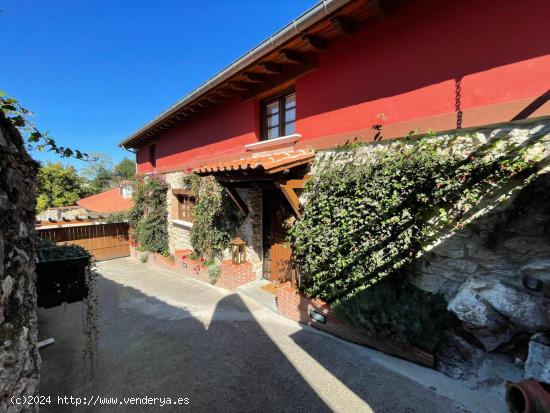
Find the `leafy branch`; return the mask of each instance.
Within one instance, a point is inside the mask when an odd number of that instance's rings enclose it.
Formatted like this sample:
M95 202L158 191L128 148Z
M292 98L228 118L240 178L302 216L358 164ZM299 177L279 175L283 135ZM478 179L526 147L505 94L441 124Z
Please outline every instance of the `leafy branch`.
M7 97L5 93L0 90L0 109L6 117L20 132L26 141L26 145L28 150L48 151L53 152L62 157L68 158L70 157L85 161L95 161L95 159L89 157L89 155L79 150L59 145L56 143L55 139L50 136L49 132L42 132L28 119L33 113L22 106L15 98Z

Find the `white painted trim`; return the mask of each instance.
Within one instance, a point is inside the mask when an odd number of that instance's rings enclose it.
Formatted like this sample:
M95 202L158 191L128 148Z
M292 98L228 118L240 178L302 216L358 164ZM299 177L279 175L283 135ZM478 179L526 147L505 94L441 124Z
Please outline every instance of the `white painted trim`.
M172 219L171 222L176 225L185 227L190 228L194 227L193 226L193 223L183 220L176 219Z
M290 144L288 145L294 144L301 138L301 134L294 134L267 140L245 145L244 144L246 151L254 151L260 149L268 149L272 147L277 147L286 144Z

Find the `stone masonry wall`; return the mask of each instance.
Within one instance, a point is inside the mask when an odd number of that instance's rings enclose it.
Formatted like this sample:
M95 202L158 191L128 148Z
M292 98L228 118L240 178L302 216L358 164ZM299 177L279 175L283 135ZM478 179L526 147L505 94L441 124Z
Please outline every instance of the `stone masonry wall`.
M262 193L261 188L257 187L239 188L238 192L248 207L249 213L243 220L236 230L236 236L240 237L247 242L247 261L251 263L253 272L261 278L262 262ZM172 189L182 189L181 183L183 172L173 172L164 175L169 188L167 195L168 225L169 247L171 255L180 250L192 249L190 238L191 236L192 226L177 220L177 202L176 198L172 193ZM224 253L224 260L231 259L231 253L229 247Z
M444 350L439 355L439 369L454 377L473 378L481 382L502 382L505 378L514 380L533 377L550 383L550 170L548 166L550 155L550 120L512 124L496 128L487 128L468 132L480 143L485 143L496 137L505 137L519 144L529 141L533 144L529 152L531 156L539 155L542 170L534 182L523 188L505 188L495 197L482 201L476 208L474 219L460 231L447 235L430 247L411 269L411 281L424 290L443 294L449 302L448 309L456 315L462 324L454 333L450 333ZM357 161L349 158L349 152L340 149L318 153L318 159L330 155L344 162ZM379 145L371 145L361 149L360 155L366 159ZM460 142L450 150L461 152ZM530 283L534 288L527 289L523 283ZM506 198L503 202L496 202L500 197Z
M184 223L177 220L177 199L172 193L171 189L181 189L182 187L181 182L183 174L182 172L166 173L165 175L166 181L169 186L169 189L167 193L168 227L169 249L171 254L174 254L176 250L187 249L191 249L190 235L192 226Z
M11 396L30 396L38 394L38 386L40 359L37 347L37 331L34 250L34 221L36 164L25 151L21 137L0 111L0 412L38 411L35 406L13 405L10 401Z
M251 263L254 272L260 279L262 268L262 190L258 187L240 188L238 192L243 200L248 205L249 213L244 219L240 226L236 230L236 235L247 242L247 262ZM224 258L229 259L231 258L229 250L227 250Z

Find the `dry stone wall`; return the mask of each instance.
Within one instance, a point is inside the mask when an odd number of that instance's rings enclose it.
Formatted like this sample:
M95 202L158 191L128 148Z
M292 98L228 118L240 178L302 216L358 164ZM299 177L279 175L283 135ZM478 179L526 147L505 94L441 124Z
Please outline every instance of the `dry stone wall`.
M26 152L20 135L4 117L0 111L0 411L12 413L26 411L37 411L34 407L12 404L9 399L13 396L31 396L37 394L38 387L40 359L37 347L37 330L34 253L35 176L37 171L37 165Z

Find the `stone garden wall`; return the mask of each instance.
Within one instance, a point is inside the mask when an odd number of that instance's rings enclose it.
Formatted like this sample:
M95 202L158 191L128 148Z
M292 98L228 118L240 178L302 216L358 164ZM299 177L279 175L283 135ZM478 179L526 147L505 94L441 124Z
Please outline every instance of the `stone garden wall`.
M21 137L0 111L0 412L36 411L37 409L22 405L13 405L10 401L11 397L31 396L37 394L38 388L40 359L37 347L37 331L34 250L34 221L36 164L25 151Z
M550 383L550 170L547 166L550 150L550 121L539 121L534 123L510 124L503 127L483 129L467 132L480 143L485 143L496 137L505 136L517 143L536 140L531 150L534 155L539 155L543 169L534 182L523 188L504 188L493 197L485 200L478 205L470 223L460 231L445 235L417 260L411 271L411 282L424 290L443 294L448 300L448 309L456 315L462 324L457 330L449 333L447 342L438 355L438 368L453 377L472 378L480 383L501 382L505 379L515 380L532 377ZM349 152L339 149L317 153L318 158L333 155L343 162L358 161L349 157ZM363 147L358 154L366 159L378 145ZM461 151L460 145L448 150ZM527 282L531 289L524 287Z

